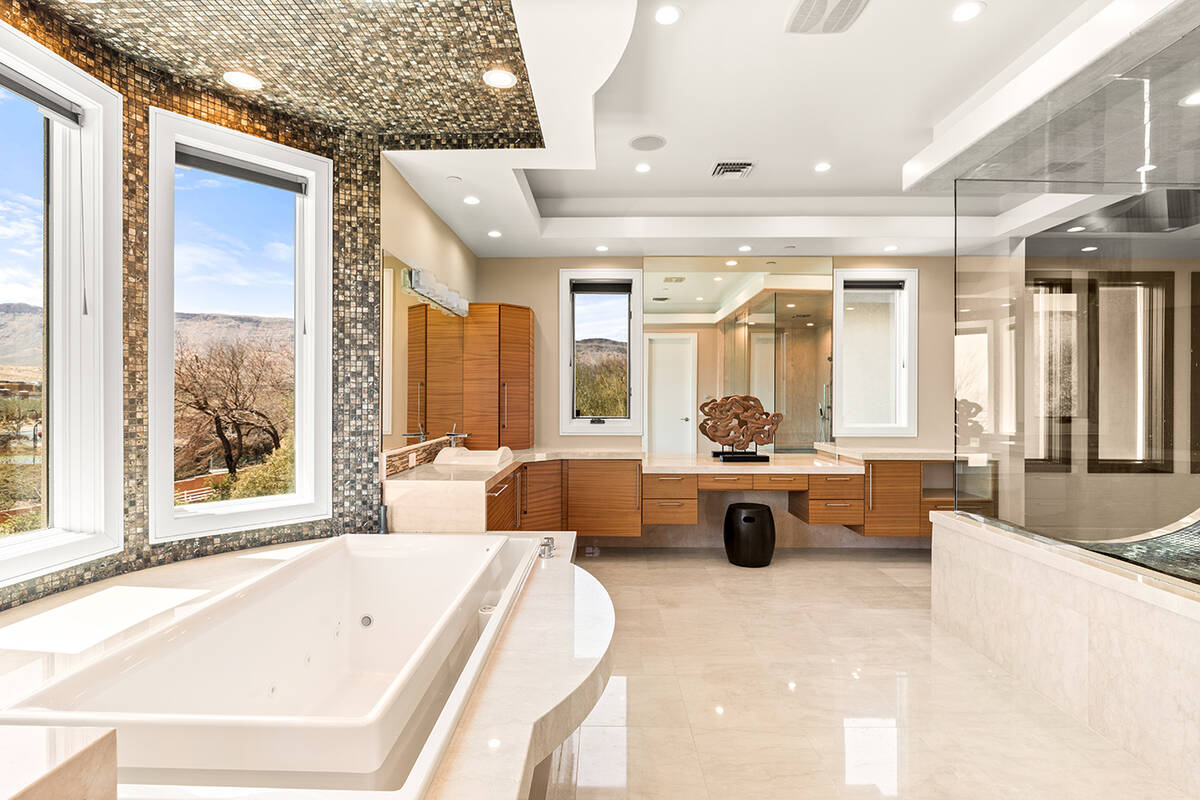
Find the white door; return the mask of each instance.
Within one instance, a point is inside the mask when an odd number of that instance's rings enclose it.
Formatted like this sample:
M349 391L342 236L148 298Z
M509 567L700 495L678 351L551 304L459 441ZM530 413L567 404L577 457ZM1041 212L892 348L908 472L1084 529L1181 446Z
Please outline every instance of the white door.
M695 454L697 441L697 411L696 407L697 365L697 337L695 333L651 333L646 335L645 383L647 432L645 439L647 452L665 454Z

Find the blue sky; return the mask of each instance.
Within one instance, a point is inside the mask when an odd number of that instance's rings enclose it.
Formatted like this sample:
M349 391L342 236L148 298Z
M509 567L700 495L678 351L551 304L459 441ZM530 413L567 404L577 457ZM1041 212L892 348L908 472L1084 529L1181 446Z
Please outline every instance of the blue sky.
M586 294L576 294L574 315L576 339L603 338L621 342L628 342L628 319L630 295Z
M294 309L294 279L295 197L292 193L194 169L176 169L176 310L184 312L244 314L292 318ZM42 306L43 164L42 117L31 102L0 89L0 303L19 302Z

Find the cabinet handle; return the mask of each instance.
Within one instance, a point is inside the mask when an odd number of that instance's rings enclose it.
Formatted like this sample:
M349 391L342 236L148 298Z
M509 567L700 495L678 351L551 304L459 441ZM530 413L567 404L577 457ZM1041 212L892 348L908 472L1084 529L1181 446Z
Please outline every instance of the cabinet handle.
M741 478L736 476L714 476L712 479L715 481L732 481L736 482L741 480Z
M954 510L955 507L952 505L935 505L934 508L936 510Z
M504 408L502 428L507 428L508 422L508 382L502 384L504 396Z
M422 414L422 392L423 382L418 380L417 387L417 413L418 429L422 431L424 420Z
M509 487L509 483L505 480L499 487L496 491L487 493L487 497L498 497Z
M873 464L868 464L868 510L873 510Z
M682 476L661 476L656 479L662 481L680 481L683 479Z
M827 481L849 481L850 477L823 476L823 479Z
M769 481L783 481L790 482L796 479L793 477L769 477Z
M522 506L522 489L524 485L522 470L517 470L515 474L518 486L517 492L518 496L516 506L516 523L513 529L520 529L523 509Z
M825 503L826 507L850 507L850 503L830 503Z
M657 504L661 507L682 507L684 503L678 502L660 502Z
M641 481L642 476L641 465L637 463L635 474L635 510L641 510L641 496L642 492Z

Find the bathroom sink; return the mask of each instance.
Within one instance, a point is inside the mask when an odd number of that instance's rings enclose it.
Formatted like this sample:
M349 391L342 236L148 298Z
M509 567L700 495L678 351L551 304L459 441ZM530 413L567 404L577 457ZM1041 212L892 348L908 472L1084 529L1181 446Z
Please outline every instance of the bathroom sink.
M507 447L501 447L496 450L470 450L464 447L443 448L435 458L434 463L444 465L488 467L500 467L512 461L513 457L511 449Z

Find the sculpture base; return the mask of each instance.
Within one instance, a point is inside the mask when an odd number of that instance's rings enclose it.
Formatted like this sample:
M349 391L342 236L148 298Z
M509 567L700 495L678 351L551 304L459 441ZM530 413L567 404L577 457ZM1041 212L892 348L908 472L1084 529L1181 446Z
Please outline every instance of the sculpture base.
M770 459L768 455L759 454L755 452L725 451L714 451L713 456L723 462L740 463L769 463Z

